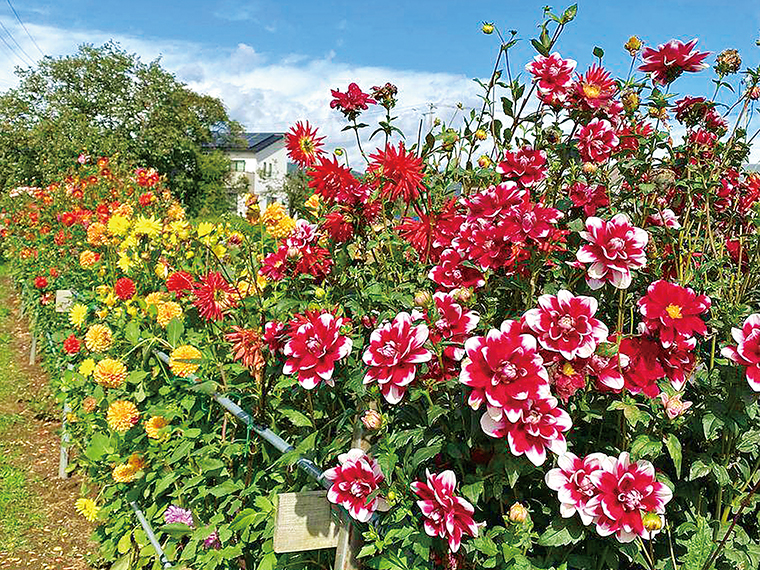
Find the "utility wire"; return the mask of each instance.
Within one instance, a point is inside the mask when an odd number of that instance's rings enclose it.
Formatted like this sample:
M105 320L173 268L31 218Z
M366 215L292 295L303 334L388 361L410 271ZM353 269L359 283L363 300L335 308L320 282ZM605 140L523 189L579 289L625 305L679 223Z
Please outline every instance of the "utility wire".
M0 26L11 39L18 48L24 55L30 63L28 64L32 66L34 61L17 41L9 30L0 19Z
M4 36L0 35L0 39L5 45L13 56L14 56L21 61L23 66L30 65L14 50L13 46L8 43Z
M10 0L6 0L17 20L24 30L37 49L44 58L46 54L42 50L28 30L15 9L12 4Z

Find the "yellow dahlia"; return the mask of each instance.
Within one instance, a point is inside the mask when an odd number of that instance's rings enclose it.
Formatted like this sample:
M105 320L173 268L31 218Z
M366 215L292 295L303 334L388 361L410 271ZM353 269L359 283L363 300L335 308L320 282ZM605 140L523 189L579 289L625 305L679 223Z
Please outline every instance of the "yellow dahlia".
M128 459L127 464L131 467L137 471L143 470L146 464L144 460L141 455L137 453L133 453Z
M305 201L305 206L314 216L318 216L321 205L321 203L319 195L315 193L310 196L308 200Z
M137 471L133 467L128 464L122 464L115 466L112 472L112 476L115 482L120 483L128 483L134 481L136 478Z
M153 215L149 218L141 215L137 219L134 226L134 233L137 235L144 235L152 238L157 236L161 233L162 225Z
M281 222L284 218L288 217L284 210L283 205L277 202L273 202L268 205L261 217L261 221L266 225L268 229L272 226L275 226Z
M71 308L69 312L69 320L72 325L80 328L85 321L87 317L88 310L87 306L80 303L75 303Z
M174 201L167 210L167 216L172 220L181 220L185 218L185 212L182 206L178 203Z
M145 302L147 306L154 305L158 306L164 302L167 295L167 293L163 292L153 292L145 296Z
M155 265L154 272L156 276L162 279L166 279L168 275L168 266L165 264L160 262Z
M127 368L122 362L110 358L106 358L97 363L94 370L94 378L97 383L107 388L118 388L125 382L127 374Z
M97 519L98 513L100 509L92 499L86 498L79 498L75 503L75 508L79 514L85 517L88 521L93 522Z
M103 352L109 349L112 344L112 332L106 325L100 324L95 324L90 327L85 336L85 344L88 350L95 352Z
M109 232L113 235L120 236L125 236L128 232L130 228L131 222L129 218L121 215L114 215L109 219L107 228Z
M133 259L127 253L123 252L119 252L118 257L117 263L117 267L125 273L129 273L130 270L134 263Z
M107 414L107 422L110 428L115 431L124 434L139 421L140 414L135 404L129 401L117 400L110 405Z
M199 368L199 364L185 361L196 360L201 358L201 352L195 347L187 345L183 345L173 350L170 356L170 369L176 376L185 377L193 373Z
M181 318L183 314L181 306L177 303L172 301L168 301L158 305L157 314L157 321L162 328L166 328L173 318Z
M290 235L295 228L296 224L294 220L288 216L275 225L267 228L271 236L277 239L283 239Z
M98 221L90 225L87 230L87 242L89 245L97 247L103 245L107 242L106 230L106 226Z
M215 224L208 222L200 222L197 227L197 234L200 239L211 234L215 228Z
M168 438L168 433L162 433L161 430L170 424L163 416L152 416L145 424L145 430L149 438L159 440Z

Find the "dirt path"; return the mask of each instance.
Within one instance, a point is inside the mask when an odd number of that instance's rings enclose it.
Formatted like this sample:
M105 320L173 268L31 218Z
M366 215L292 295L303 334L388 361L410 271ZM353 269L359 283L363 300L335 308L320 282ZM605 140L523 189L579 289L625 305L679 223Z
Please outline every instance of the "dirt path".
M47 387L48 378L40 367L28 365L31 338L26 319L19 319L19 306L9 278L3 275L0 279L0 569L71 570L88 570L93 567L87 561L97 560L97 544L89 539L93 526L75 511L74 503L79 496L80 481L76 478L58 480L59 438L57 431L60 427L57 406Z

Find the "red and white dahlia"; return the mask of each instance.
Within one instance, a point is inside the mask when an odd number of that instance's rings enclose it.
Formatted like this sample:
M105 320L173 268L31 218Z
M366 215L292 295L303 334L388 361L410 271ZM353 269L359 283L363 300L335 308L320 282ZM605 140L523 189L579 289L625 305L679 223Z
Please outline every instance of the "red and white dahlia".
M414 380L418 364L428 362L432 357L432 353L423 347L428 338L429 332L427 325L423 324L412 326L413 319L407 312L401 312L391 322L387 322L372 332L369 345L363 355L363 361L369 368L364 378L364 384L378 382L383 395L389 403L396 404L401 401L409 384Z
M644 230L633 226L626 214L616 214L609 222L596 217L589 217L586 221L586 231L580 232L580 236L589 243L580 248L576 256L579 262L588 264L586 282L593 289L600 289L607 281L620 290L629 287L632 280L631 269L638 269L646 266L646 256L645 249L649 239L648 233Z
M466 311L456 302L453 293L436 292L433 297L436 310L439 318L433 324L430 336L431 340L434 344L444 340L451 344L444 349L444 354L451 359L458 361L464 357L464 349L460 345L465 342L470 333L475 329L480 319L476 311Z
M523 322L530 330L544 349L559 353L567 360L590 357L596 349L598 343L606 341L609 329L599 320L593 317L599 305L594 297L576 296L566 290L561 290L555 295L541 295L538 300L539 307L527 311L522 318Z
M302 318L302 322L289 333L289 339L282 352L288 357L283 369L283 373L289 375L298 373L298 381L303 388L312 389L316 387L323 381L330 386L334 385L333 375L336 362L344 358L351 352L352 346L351 338L341 335L340 330L347 320L327 312L318 313L314 312L307 312Z
M473 287L478 288L486 284L482 274L478 269L466 266L462 263L463 259L459 252L453 249L446 249L441 255L438 264L433 267L428 274L428 278L444 288L449 289Z
M651 334L657 333L663 347L668 348L674 344L679 345L690 340L695 333L702 335L706 334L707 328L705 322L699 317L711 307L711 299L705 295L697 295L692 289L662 280L658 280L650 284L647 290L647 294L638 301L639 310L643 316L647 332Z
M673 39L665 44L661 44L656 48L645 48L642 53L643 64L639 67L640 71L651 73L654 82L664 85L672 82L684 72L697 72L708 67L703 62L710 52L699 52L693 49L698 40L694 39L687 43Z
M599 492L586 503L586 510L594 515L597 532L602 536L615 534L620 542L631 542L638 536L649 540L657 531L648 531L644 526L642 519L646 513L655 513L661 515L665 514L665 506L673 497L672 491L664 484L656 480L654 466L649 462L642 459L632 464L628 453L622 452L618 458L608 458L603 464L603 468L588 475Z
M438 474L432 474L426 470L427 483L417 481L411 484L411 489L421 500L416 501L425 518L424 526L426 534L433 537L438 536L447 540L451 551L456 553L460 548L462 537L466 535L476 537L478 533L478 526L473 519L474 507L463 498L455 495L456 485L456 476L453 471L448 470Z
M542 358L538 352L536 338L523 332L520 322L508 320L503 322L500 329L491 329L485 337L477 336L469 338L465 343L466 357L463 361L459 381L472 389L467 403L475 410L485 403L490 417L497 421L506 415L514 422L521 416L526 399L538 399L549 394L549 379Z
M504 178L512 180L524 187L529 187L534 185L546 177L547 169L547 156L545 151L540 149L536 150L526 146L520 149L516 152L507 151L503 159L496 168L496 172L502 175Z
M572 75L578 62L570 59L566 60L561 57L559 53L555 52L548 56L537 55L532 62L528 63L525 68L528 72L532 74L539 90L542 94L552 96L556 99L562 100L572 84Z
M746 367L746 378L753 391L760 392L760 314L755 313L749 316L744 322L741 329L737 328L732 328L732 336L738 345L734 346L729 346L725 347L721 350L721 354L735 363Z
M577 147L582 159L586 162L592 162L601 163L608 159L619 144L619 140L610 122L606 120L596 118L581 128L576 136L577 140Z
M603 463L609 459L604 453L593 453L581 459L572 453L568 452L558 457L558 466L545 474L545 482L550 489L558 492L558 498L560 502L560 513L563 518L570 518L577 512L584 525L589 525L593 520L593 516L587 509L587 502L598 493L590 475L603 468Z
M609 71L595 63L587 71L584 75L579 75L574 85L574 99L578 100L584 108L594 110L607 107L610 103L617 90L617 86Z
M332 483L327 495L330 502L344 506L353 518L361 522L368 522L376 510L387 510L387 503L380 497L369 498L379 487L385 478L376 460L366 454L360 449L351 449L349 452L339 455L339 465L324 472L324 477Z
M572 427L572 421L567 412L558 407L558 400L548 395L540 399L526 399L517 417L511 418L506 415L496 419L490 415L490 410L481 417L481 427L487 435L497 438L507 438L511 453L516 456L525 455L534 465L539 466L545 462L547 448L558 455L564 454L567 449L566 440L564 434Z

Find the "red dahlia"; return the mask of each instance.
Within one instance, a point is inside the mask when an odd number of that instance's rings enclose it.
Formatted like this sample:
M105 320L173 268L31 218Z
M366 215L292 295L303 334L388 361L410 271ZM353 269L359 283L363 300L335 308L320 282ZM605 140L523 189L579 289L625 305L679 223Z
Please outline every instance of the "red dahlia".
M81 341L72 334L64 340L63 347L64 352L68 354L76 354L80 351L81 347Z
M643 64L639 67L640 71L652 73L653 82L665 85L671 83L684 72L697 72L707 67L703 62L710 52L699 52L693 49L698 40L694 39L687 43L674 39L665 44L661 44L656 48L645 48L642 54Z
M755 313L749 316L744 322L741 328L732 328L732 336L737 345L724 347L721 351L722 355L735 363L745 367L746 378L752 390L760 393L760 314Z
M594 162L598 163L603 162L608 159L619 144L619 140L614 131L611 124L606 120L596 118L580 129L576 136L578 151L580 152L582 160L586 162Z
M170 274L166 281L167 290L175 293L177 298L184 296L184 294L192 290L195 284L192 276L188 273L184 271L180 271Z
M302 167L312 166L322 154L320 148L325 137L317 137L317 129L311 127L308 121L304 124L299 120L285 136L287 149L289 157L296 163Z
M339 465L326 471L323 476L332 483L328 493L329 502L340 505L347 509L351 517L361 522L368 522L376 510L387 510L388 506L385 500L377 496L376 492L385 478L376 460L366 454L360 449L352 449L347 453L339 455Z
M220 272L209 272L198 281L193 287L193 293L195 297L193 304L199 310L199 315L207 320L221 320L225 311L237 304L236 291L225 279Z
M503 178L512 180L524 187L529 187L534 185L546 177L547 167L546 152L543 150L536 150L526 146L520 149L516 152L507 151L503 159L496 168L496 172L502 175Z
M539 92L543 95L560 100L564 98L572 83L572 74L576 67L577 62L570 59L566 60L561 57L559 53L555 52L548 56L538 55L534 57L534 61L525 66L526 70L532 74L537 85Z
M232 326L232 332L226 334L225 339L233 345L231 349L233 360L240 361L243 365L252 370L259 370L264 367L265 362L262 353L263 341L258 331L251 329L247 329L237 326Z
M124 277L117 280L114 286L114 292L116 296L120 299L124 301L131 299L136 293L136 288L133 281L129 277Z
M34 286L38 289L45 289L48 285L48 281L46 277L44 276L37 276L34 280Z
M371 162L366 170L379 178L379 189L382 196L390 200L401 198L408 204L419 195L419 190L425 188L422 184L423 160L412 153L405 151L404 143L400 141L398 149L388 144L384 150L377 150L376 154L370 155Z
M351 83L348 87L347 91L344 93L336 89L330 91L334 98L330 104L330 108L336 108L341 111L348 120L354 120L363 110L367 110L369 104L377 104L370 94L362 92L357 83Z
M308 170L309 182L309 187L330 205L336 202L353 204L358 201L364 202L357 191L359 183L348 168L338 164L337 159L332 159L320 157Z
M609 72L597 64L593 64L588 70L585 75L577 77L575 85L575 94L581 102L592 109L599 109L607 106L617 90L617 87Z
M644 317L644 322L647 331L651 334L658 333L659 339L663 347L667 348L673 345L689 344L694 334L704 335L707 331L706 324L700 316L706 312L711 306L710 298L705 295L697 295L692 289L662 280L658 280L649 285L646 295L638 301L639 310Z

